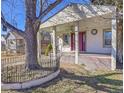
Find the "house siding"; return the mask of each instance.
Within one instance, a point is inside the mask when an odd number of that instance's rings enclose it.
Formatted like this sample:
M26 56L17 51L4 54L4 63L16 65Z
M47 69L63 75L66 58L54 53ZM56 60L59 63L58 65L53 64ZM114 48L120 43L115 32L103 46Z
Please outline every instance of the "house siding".
M80 21L79 25L80 31L86 31L86 52L99 53L105 53L110 54L111 52L111 48L105 48L103 45L103 33L104 29L108 29L108 27L111 31L111 21L110 17L111 15L110 14L106 15L103 17L108 19L104 19L101 17L96 16L98 17L96 17L87 19ZM92 29L97 29L97 33L96 35L92 35L91 32Z
M111 54L111 47L106 48L106 47L103 46L103 35L104 29L110 29L111 32L111 21L110 17L111 19L111 14L108 14L101 17L99 17L99 16L87 19L86 19L79 21L79 31L82 32L86 32L86 52L93 53L100 53ZM62 49L63 52L70 52L71 50L71 44L68 46L63 46ZM97 33L96 35L92 35L91 32L92 29L97 29ZM70 41L71 43L71 38ZM107 19L104 19L105 18Z
M17 52L20 53L24 53L24 51L25 47L24 49L25 44L24 39L20 36L18 34L14 34L11 32L9 32L7 37L6 42L7 44L6 45L7 49L6 47L7 51L17 53Z

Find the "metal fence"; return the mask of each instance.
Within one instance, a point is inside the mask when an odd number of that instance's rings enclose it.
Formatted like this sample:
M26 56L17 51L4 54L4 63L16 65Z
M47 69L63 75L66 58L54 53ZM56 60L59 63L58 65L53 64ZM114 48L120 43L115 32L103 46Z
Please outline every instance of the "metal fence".
M12 83L21 82L19 83L23 82L36 79L41 78L47 76L52 73L58 70L59 69L59 65L60 55L59 57L58 55L56 59L52 59L54 58L52 55L48 56L42 55L41 58L41 62L40 60L39 64L41 67L41 69L35 70L29 70L25 68L25 57L23 54L22 56L18 56L6 57L2 57L1 60L1 79L3 83Z

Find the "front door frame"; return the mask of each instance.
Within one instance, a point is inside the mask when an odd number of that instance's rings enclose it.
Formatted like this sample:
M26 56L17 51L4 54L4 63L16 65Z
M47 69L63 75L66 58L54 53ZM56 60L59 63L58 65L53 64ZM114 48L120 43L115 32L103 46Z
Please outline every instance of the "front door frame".
M80 52L86 51L86 32L79 32L79 50ZM74 51L75 50L75 34L74 33L71 33L71 51ZM84 44L83 44L83 33L84 33L85 36L84 37L85 38L85 41ZM80 45L81 43L80 42L82 42L82 45ZM82 51L80 47L82 47ZM81 35L82 34L82 35ZM83 45L83 46L82 46ZM84 48L83 48L84 47Z

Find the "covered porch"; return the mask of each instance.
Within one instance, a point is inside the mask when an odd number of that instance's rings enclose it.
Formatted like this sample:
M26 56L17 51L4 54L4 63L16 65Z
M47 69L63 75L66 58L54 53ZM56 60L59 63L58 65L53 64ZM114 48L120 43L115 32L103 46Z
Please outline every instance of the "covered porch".
M78 64L84 65L84 67L85 69L90 71L97 70L104 70L102 69L106 70L110 70L111 68L111 55L102 54L98 54L84 53L80 53L79 56ZM73 53L63 53L61 58L60 61L62 63L69 64L67 63L71 64L74 64L75 62L75 54Z
M101 6L99 7L94 6L90 6L90 8L87 8L83 5L71 5L73 6L69 6L61 11L50 19L41 25L41 32L44 31L51 33L52 37L53 50L53 54L56 56L57 51L60 51L61 56L62 54L61 61L62 62L68 62L76 64L82 64L86 65L86 69L98 69L96 68L105 69L110 69L115 70L116 68L116 19L113 13L113 11L115 11L114 7ZM111 42L111 46L104 47L104 43L100 37L103 37L104 39L103 33L104 35L104 30L111 32ZM64 34L69 34L70 36L70 41L72 42L61 43L63 42L63 38L62 40ZM95 28L96 29L98 34L96 36L92 34L91 36L91 30ZM80 33L87 33L84 35L85 34L80 35ZM67 46L66 43L69 43ZM82 40L80 38L81 36ZM55 47L57 46L58 48Z

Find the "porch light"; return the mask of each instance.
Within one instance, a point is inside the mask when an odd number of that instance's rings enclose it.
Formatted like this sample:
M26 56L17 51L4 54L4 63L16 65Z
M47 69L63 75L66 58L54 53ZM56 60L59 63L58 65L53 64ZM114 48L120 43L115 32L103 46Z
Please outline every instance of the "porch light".
M73 25L71 26L70 27L71 32L74 32L74 26Z

